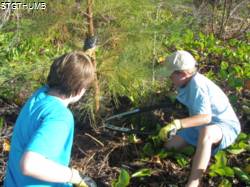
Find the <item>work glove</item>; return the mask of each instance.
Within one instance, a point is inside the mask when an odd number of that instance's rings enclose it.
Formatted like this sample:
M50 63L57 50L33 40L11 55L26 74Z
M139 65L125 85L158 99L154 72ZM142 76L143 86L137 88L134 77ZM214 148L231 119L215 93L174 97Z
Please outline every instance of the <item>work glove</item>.
M92 37L87 37L84 42L84 48L83 46L85 54L89 55L91 58L94 58L94 53L96 46L97 41L97 37L95 36L90 36Z
M80 172L74 169L71 169L72 173L72 176L70 181L73 185L74 184L75 187L97 187L97 186L94 180L91 178L85 175L78 173Z
M82 180L80 180L82 181L75 186L80 187L97 187L97 186L94 180L91 178L87 176L83 175L81 175Z
M164 127L160 129L159 136L162 141L170 140L175 134L176 134L177 130L181 129L182 127L181 121L178 119L175 120L168 124Z
M84 51L87 51L88 50L96 47L97 39L97 37L95 36L89 36L91 37L87 37L84 42Z
M83 50L88 53L90 51L94 51L96 46L97 41L97 37L95 36L88 36L84 41L84 43Z

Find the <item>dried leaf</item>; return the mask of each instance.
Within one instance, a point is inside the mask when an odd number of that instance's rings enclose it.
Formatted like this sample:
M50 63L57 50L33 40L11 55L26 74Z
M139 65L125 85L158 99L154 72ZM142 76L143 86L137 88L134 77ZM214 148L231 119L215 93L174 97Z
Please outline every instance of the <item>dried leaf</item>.
M245 89L250 90L250 79L246 80L245 81L245 86L244 84Z
M9 140L5 139L3 143L3 151L8 152L10 151L10 144Z

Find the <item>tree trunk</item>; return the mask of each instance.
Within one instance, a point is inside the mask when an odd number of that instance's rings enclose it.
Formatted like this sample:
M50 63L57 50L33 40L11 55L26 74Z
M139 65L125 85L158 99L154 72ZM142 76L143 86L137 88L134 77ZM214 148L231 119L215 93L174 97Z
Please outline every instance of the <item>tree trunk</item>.
M93 17L93 13L92 9L93 5L93 0L88 0L87 3L87 14L88 30L87 37L93 37L94 35L94 30ZM100 90L98 80L97 74L96 73L94 86L95 92L95 109L96 113L98 112L100 107L99 98ZM96 69L96 62L95 53L94 51L92 58L93 56L93 61L92 61Z

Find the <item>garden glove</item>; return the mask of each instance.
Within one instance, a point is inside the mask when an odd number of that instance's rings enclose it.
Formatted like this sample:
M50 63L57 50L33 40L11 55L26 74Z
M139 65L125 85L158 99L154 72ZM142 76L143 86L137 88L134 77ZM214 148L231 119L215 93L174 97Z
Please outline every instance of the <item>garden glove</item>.
M160 129L159 135L160 139L164 141L167 140L171 139L176 133L177 131L178 130L182 128L181 120L177 119L172 122L168 124L164 127Z
M87 176L83 175L81 175L82 180L80 180L82 181L75 186L80 187L97 187L97 186L94 180L91 178Z
M91 178L87 176L80 174L79 171L75 170L76 169L71 169L72 173L72 176L70 181L73 185L74 183L74 186L79 187L97 187L97 186L94 180Z

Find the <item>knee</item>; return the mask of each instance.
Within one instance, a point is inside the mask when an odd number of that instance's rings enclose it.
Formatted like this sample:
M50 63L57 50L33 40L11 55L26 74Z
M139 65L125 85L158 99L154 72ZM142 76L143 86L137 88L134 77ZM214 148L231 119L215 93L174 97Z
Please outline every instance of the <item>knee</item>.
M212 133L213 133L211 128L208 126L203 127L200 131L199 136L199 142L205 144L211 144L211 146L213 142Z

